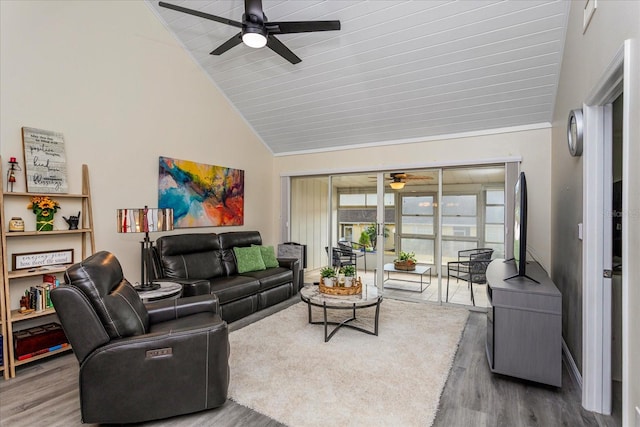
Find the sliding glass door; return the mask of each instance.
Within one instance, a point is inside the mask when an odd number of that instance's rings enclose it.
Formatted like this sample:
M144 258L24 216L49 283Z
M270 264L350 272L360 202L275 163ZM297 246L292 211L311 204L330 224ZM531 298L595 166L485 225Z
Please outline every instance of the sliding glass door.
M307 245L307 284L319 281L319 269L332 263L332 248L348 247L354 252L358 275L365 284L375 284L383 289L386 297L438 302L447 300L447 262L458 260L459 251L486 247L494 249L494 258L505 256L505 165L492 165L460 168L422 169L399 172L365 172L316 177L295 177L290 180L290 240ZM428 269L424 275L389 271L401 252L414 253L419 266ZM455 279L449 286L449 302L471 305L470 288L466 282ZM482 288L478 288L475 294L483 293Z

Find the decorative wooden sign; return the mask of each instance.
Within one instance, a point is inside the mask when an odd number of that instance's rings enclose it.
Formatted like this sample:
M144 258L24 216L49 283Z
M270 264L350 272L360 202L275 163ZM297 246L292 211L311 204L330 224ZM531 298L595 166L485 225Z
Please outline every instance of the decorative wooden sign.
M46 266L72 264L74 261L74 249L65 249L63 250L48 251L25 253L13 254L13 270L31 269Z
M31 193L68 193L67 168L63 133L24 127L22 129L24 152L26 182L27 186L27 191Z

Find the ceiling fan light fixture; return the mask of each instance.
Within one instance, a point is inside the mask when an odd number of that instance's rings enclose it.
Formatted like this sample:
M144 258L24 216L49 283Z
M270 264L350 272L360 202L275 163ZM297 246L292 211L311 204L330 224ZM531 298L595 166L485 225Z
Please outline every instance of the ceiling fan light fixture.
M394 190L399 190L404 188L405 184L404 182L400 181L393 181L388 185Z
M248 46L252 48L261 48L267 45L267 38L266 31L262 28L252 28L248 27L243 31L242 38L243 43Z

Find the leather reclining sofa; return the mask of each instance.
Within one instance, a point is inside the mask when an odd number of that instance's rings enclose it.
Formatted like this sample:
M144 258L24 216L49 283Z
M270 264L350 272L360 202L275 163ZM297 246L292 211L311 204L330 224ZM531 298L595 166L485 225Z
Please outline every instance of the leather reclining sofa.
M173 281L183 284L183 297L214 293L219 302L222 320L231 322L283 301L297 293L301 283L299 260L294 258L277 258L278 266L239 273L238 262L234 248L245 248L262 245L261 234L256 231L240 231L242 232L184 234L163 236L156 240L156 246L152 248L150 264L150 275L152 280Z

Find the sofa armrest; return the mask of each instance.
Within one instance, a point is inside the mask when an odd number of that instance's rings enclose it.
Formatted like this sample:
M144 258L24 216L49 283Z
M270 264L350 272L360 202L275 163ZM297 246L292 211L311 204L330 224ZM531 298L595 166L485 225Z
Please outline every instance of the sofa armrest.
M182 285L182 297L188 297L200 295L207 295L211 293L211 288L209 280L203 279L170 278L161 278L159 279L154 279L153 282L161 283L162 282L167 282L178 283Z
M300 260L296 258L277 258L280 267L286 268L292 270L293 275L294 295L303 285L303 278L301 274Z
M155 302L145 304L148 312L150 324L154 324L191 315L196 313L209 312L220 314L218 296L211 294L183 298L162 300Z

